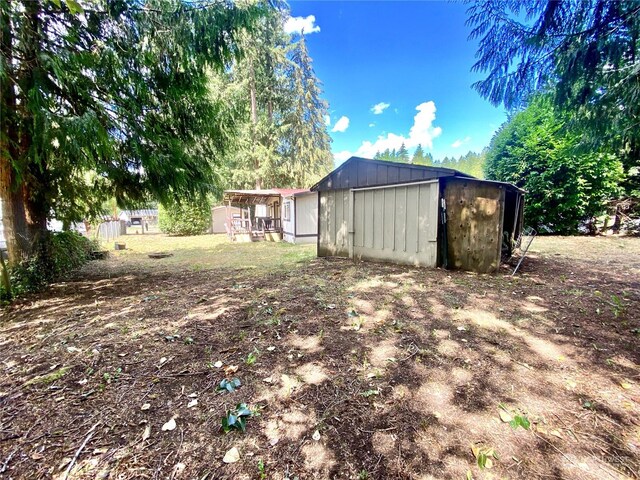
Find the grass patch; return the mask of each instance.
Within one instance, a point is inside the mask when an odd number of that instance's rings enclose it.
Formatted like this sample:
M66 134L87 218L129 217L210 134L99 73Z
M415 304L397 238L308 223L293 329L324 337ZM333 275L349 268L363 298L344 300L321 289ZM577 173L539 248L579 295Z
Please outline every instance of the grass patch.
M61 378L70 370L70 367L62 367L52 372L45 375L37 376L27 381L24 385L26 386L38 384L48 384L52 383Z
M233 243L223 234L176 237L160 234L120 236L119 241L126 243L127 250L115 252L119 260L155 269L181 269L188 267L195 271L215 269L235 269L258 270L263 273L290 269L299 264L311 261L316 255L315 245L295 245L284 242ZM147 254L160 251L173 253L173 256L159 260L149 259Z

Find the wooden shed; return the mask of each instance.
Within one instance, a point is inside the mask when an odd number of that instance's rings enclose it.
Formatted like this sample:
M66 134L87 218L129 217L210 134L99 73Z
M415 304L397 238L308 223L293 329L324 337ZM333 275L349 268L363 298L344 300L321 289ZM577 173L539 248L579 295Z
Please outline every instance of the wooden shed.
M492 272L499 267L502 255L509 255L522 227L523 191L510 184L481 180L453 169L405 164L352 157L311 188L318 193L318 256L334 256L385 261L428 267L440 266L480 272Z

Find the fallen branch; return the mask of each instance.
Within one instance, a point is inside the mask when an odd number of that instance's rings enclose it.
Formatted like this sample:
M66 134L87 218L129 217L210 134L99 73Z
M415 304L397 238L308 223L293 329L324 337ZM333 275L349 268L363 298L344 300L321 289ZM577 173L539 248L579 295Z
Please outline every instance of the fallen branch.
M91 427L86 436L84 440L76 452L74 456L68 466L61 480L67 480L71 471L83 449L84 449L89 440L91 439L95 432L95 430L101 422L99 421Z
M9 463L15 454L16 454L18 450L17 448L9 454L3 463L1 470L0 468L0 473L4 473L6 470L9 464Z

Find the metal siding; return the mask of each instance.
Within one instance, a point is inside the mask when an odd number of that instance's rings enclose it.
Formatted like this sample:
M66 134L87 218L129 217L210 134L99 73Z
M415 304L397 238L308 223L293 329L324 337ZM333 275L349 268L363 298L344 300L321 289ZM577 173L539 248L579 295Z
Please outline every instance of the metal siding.
M437 245L438 183L427 184L355 191L354 225L355 235L353 254L356 258L372 259L423 266L436 266L437 256Z
M364 229L364 246L368 248L373 248L374 224L374 191L369 190L365 192L365 211L363 227Z
M385 189L373 191L374 198L373 202L374 206L373 216L374 214L373 223L373 248L378 249L384 249L384 230L383 226L384 220L384 197Z
M398 177L399 182L407 182L411 180L411 169L403 168L399 170L399 179Z

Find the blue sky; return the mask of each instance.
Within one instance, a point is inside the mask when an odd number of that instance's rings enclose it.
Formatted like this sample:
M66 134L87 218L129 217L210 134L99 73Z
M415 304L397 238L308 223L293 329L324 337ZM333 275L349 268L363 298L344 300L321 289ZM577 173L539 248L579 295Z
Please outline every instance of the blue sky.
M337 164L354 154L372 157L377 149L398 147L403 140L412 151L418 142L437 159L452 155L459 156L470 150L479 151L488 144L494 132L506 118L503 107L495 108L472 89L471 84L482 76L471 72L477 44L468 40L469 28L465 26L465 4L434 1L385 2L378 1L290 1L292 20L286 25L291 32L305 27L305 36L317 76L323 82L324 96L330 106L329 130L333 139L332 150Z

